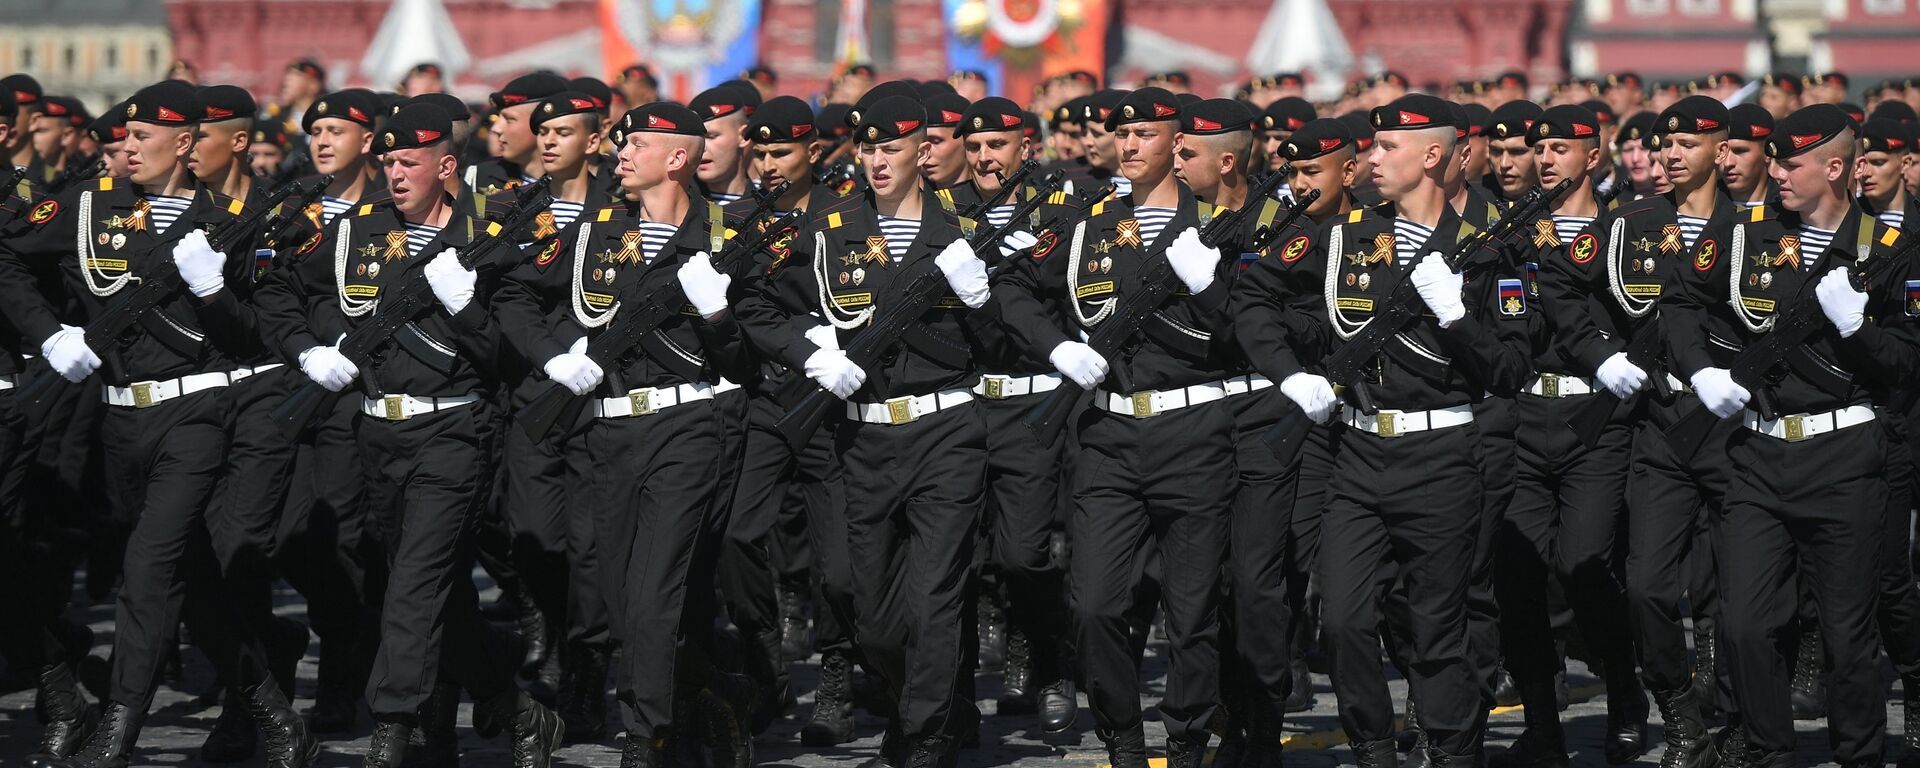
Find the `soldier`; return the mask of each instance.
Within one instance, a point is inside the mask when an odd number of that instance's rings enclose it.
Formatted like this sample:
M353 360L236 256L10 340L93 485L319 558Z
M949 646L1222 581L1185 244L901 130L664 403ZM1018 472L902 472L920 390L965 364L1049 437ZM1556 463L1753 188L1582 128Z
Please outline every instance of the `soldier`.
M28 180L36 184L43 184L51 179L41 166L32 142L38 116L43 108L43 94L40 84L28 74L16 73L0 79L0 89L10 91L14 106L14 114L4 142L0 146L8 156L13 167L29 169Z
M1266 160L1265 172L1278 172L1286 162L1281 149L1288 137L1318 116L1312 104L1301 98L1295 96L1280 98L1268 104L1258 118L1262 153Z
M507 654L491 645L479 617L472 582L464 576L470 544L464 534L485 501L496 419L488 392L499 336L477 294L475 273L460 264L455 253L471 244L477 226L469 212L451 206L443 184L457 166L450 152L451 121L440 107L412 104L390 117L376 144L391 194L331 223L322 241L306 243L303 252L335 255L301 259L262 291L287 294L303 310L266 319L284 327L267 332L285 358L296 361L313 382L337 393L359 380L374 388L360 402L352 433L370 475L366 484L367 508L387 564L385 599L368 698L376 723L365 765L394 768L404 760L411 733L441 674L470 692L484 733L509 729L515 766L544 766L563 735L560 719L515 686ZM380 310L372 297L394 293L416 278L428 281L436 300L390 342L402 348L373 358L364 373L336 345Z
M403 77L398 87L399 92L403 95L413 97L431 93L443 92L445 88L444 75L440 65L430 62L423 62L413 66Z
M1500 198L1507 201L1517 200L1538 184L1534 153L1526 144L1527 133L1543 111L1539 106L1529 101L1511 101L1492 111L1491 121L1488 125L1490 164L1495 187Z
M278 176L289 157L292 142L283 125L278 121L255 118L251 128L252 133L248 146L249 166L255 176L264 180L272 179ZM106 149L106 143L102 141L103 150L109 158L114 154ZM106 130L113 131L110 125Z
M1622 169L1615 175L1630 186L1615 197L1618 201L1625 202L1662 193L1658 188L1657 169L1649 143L1655 134L1653 122L1657 114L1645 111L1625 120L1614 140L1614 147Z
M1011 273L998 294L1010 305L1008 329L1035 355L1043 351L1062 374L1093 394L1093 408L1074 418L1078 434L1072 483L1070 582L1078 652L1099 735L1116 767L1139 768L1147 763L1130 626L1137 618L1144 574L1154 556L1169 564L1160 579L1174 659L1160 712L1168 730L1169 765L1195 767L1205 754L1208 724L1219 702L1218 593L1234 479L1230 411L1212 404L1226 396L1227 365L1211 338L1227 322L1225 281L1215 277L1223 267L1219 252L1201 244L1195 228L1202 220L1192 193L1173 176L1174 157L1180 148L1180 101L1164 89L1144 87L1101 111L1101 131L1114 143L1116 163L1132 191L1095 204L1067 238L1070 250ZM1093 333L1138 282L1142 269L1164 257L1189 293L1175 297L1124 344L1127 351L1111 361L1043 319L1051 296L1066 304L1081 332Z
M312 156L315 173L334 177L322 195L317 210L311 207L304 214L311 227L310 232L319 232L361 200L372 198L380 188L380 177L374 166L372 140L376 117L380 112L372 93L363 89L349 89L326 95L314 102L311 109L306 111L301 130L308 135L308 152Z
M635 108L646 105L658 100L658 82L648 65L636 63L623 68L615 84L628 108Z
M1090 170L1091 183L1095 185L1110 183L1115 185L1117 195L1127 195L1132 181L1121 172L1121 161L1113 134L1104 124L1125 95L1125 91L1105 89L1085 97L1082 103L1082 119L1086 130L1082 145Z
M1531 353L1532 376L1516 399L1518 464L1515 495L1505 512L1506 526L1518 535L1502 561L1502 631L1506 660L1528 714L1526 733L1497 762L1505 766L1567 766L1566 746L1555 707L1554 677L1559 668L1547 608L1546 580L1550 573L1562 583L1588 647L1604 665L1608 695L1607 761L1625 764L1645 750L1646 696L1633 673L1633 646L1625 625L1624 587L1614 578L1612 567L1624 517L1630 431L1620 424L1589 445L1576 440L1566 420L1602 386L1622 400L1645 383L1646 372L1627 362L1624 355L1578 360L1542 342ZM1548 188L1570 179L1573 187L1549 203L1551 220L1541 218L1528 234L1527 263L1540 265L1542 304L1557 316L1562 312L1547 289L1555 271L1588 264L1606 248L1607 221L1594 196L1589 176L1601 166L1599 122L1589 109L1575 104L1548 108L1525 136L1536 152L1540 185ZM1554 325L1556 343L1572 329ZM1563 309L1576 314L1590 311L1584 304Z
M1625 119L1645 109L1645 97L1643 81L1638 74L1630 71L1609 74L1602 92L1604 101L1614 118Z
M110 504L134 523L123 566L126 577L119 599L112 693L99 727L77 754L47 754L62 766L127 766L181 617L184 591L225 589L212 575L207 551L191 544L214 493L227 446L231 383L253 373L234 364L255 347L252 312L237 295L250 291L251 254L233 258L213 250L199 227L245 209L239 201L217 210L211 194L194 184L184 159L194 144L194 126L205 114L190 85L162 83L137 92L126 108L135 172L126 182L106 178L37 204L27 217L30 228L0 245L0 267L8 271L6 312L25 337L43 337L42 353L61 376L76 383L103 365L80 328L65 325L28 276L29 261L55 260L89 319L99 317L111 297L128 288L137 275L156 280L168 258L184 284L154 307L165 319L121 338L103 353L116 363L104 372L103 400L109 407L101 426L107 466L148 467L149 471L108 473ZM267 654L222 598L201 603L210 614L199 637L226 680L241 686L257 725L267 737L270 765L306 766L318 749L264 664Z
M1832 672L1829 725L1838 762L1875 765L1882 761L1885 711L1880 702L1872 611L1878 577L1874 537L1881 535L1889 490L1883 470L1887 447L1870 402L1912 375L1913 340L1900 325L1910 307L1903 284L1911 263L1894 264L1891 275L1869 281L1871 295L1853 288L1848 278L1889 255L1900 234L1858 211L1845 192L1855 153L1853 123L1837 106L1815 104L1780 120L1767 145L1784 210L1763 206L1739 216L1729 228L1704 232L1673 301L1663 306L1674 359L1708 409L1722 419L1741 418L1726 444L1732 464L1743 469L1731 479L1722 513L1714 520L1724 609L1721 621L1744 729L1758 765L1783 766L1793 763L1787 665L1776 642L1793 611L1791 574L1801 562L1800 578L1808 580ZM1745 354L1775 329L1778 316L1812 294L1833 328L1817 330L1803 347L1816 366L1788 366L1765 382L1735 380L1728 368ZM1817 499L1795 491L1818 487Z
M1791 74L1769 73L1761 78L1761 88L1756 102L1769 112L1777 122L1801 107L1801 98L1804 85L1802 78Z
M564 230L560 238L509 276L494 308L516 349L577 396L592 396L593 419L585 434L599 565L617 634L626 650L619 692L628 733L622 766L661 766L668 745L689 734L692 714L681 707L709 682L694 636L709 630L682 622L706 596L688 587L706 516L716 494L721 444L712 388L727 356L738 354L742 338L726 304L727 278L713 270L711 258L724 247L726 235L717 207L690 195L702 143L700 118L688 108L658 102L632 110L623 117L622 187L631 202L604 204ZM698 317L673 316L653 332L663 346L644 343L609 371L585 354L590 339L618 319L621 296L642 307L641 298L676 281ZM684 634L691 644L676 654L676 638ZM750 753L735 753L740 765L750 764Z
M1855 171L1859 187L1859 202L1864 211L1890 227L1903 230L1909 217L1920 227L1920 203L1907 193L1903 173L1910 164L1910 128L1891 118L1873 118L1860 127L1865 146Z
M569 88L567 80L549 73L531 73L515 78L499 91L490 95L490 102L498 119L492 124L491 131L498 150L496 158L466 167L464 176L467 187L484 198L532 181L542 176L543 168L538 142L530 126L530 119L537 102Z
M745 144L744 129L747 119L759 102L758 92L749 87L724 84L702 91L688 105L703 118L705 125L705 147L698 159L698 182L706 198L724 206L744 197L750 189L749 169L745 159Z
M84 118L84 108L78 101L65 97L48 95L42 101L42 113L35 119L31 139L35 157L45 169L56 175L66 170L70 159L78 160L72 157L73 145L85 122L76 125L75 118Z
M928 116L926 131L927 152L920 164L920 175L934 190L948 190L969 180L968 154L956 133L971 102L955 93L943 93L929 96L922 101ZM1003 169L1002 173L1012 173L1012 169Z

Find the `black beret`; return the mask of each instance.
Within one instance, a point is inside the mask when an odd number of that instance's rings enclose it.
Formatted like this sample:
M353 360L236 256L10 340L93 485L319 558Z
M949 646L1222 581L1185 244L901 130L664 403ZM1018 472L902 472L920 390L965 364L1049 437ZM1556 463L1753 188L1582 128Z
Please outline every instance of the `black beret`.
M687 105L704 120L718 119L737 114L750 115L751 111L743 92L737 88L723 85L706 89L697 95Z
M1612 108L1603 101L1595 99L1582 102L1579 104L1593 112L1599 125L1604 126L1613 124L1617 117Z
M1808 84L1820 83L1840 86L1844 89L1850 85L1850 80L1845 74L1837 72L1827 72L1807 75L1806 80Z
M31 76L23 73L19 73L0 78L0 89L4 89L9 92L16 106L32 105L38 103L43 97L44 93L40 84Z
M1653 135L1656 115L1649 111L1641 111L1626 120L1614 138L1614 145L1619 146L1624 146L1631 142L1643 142L1646 137Z
M124 112L128 121L162 125L179 126L189 125L200 121L201 111L193 86L167 80L141 89L128 99Z
M1105 126L1108 118L1118 106L1128 92L1115 89L1103 89L1082 98L1081 117L1083 122L1099 124Z
M104 145L125 140L129 136L124 120L126 103L122 102L117 104L92 121L87 130L96 143ZM284 133L284 127L275 120L275 126Z
M1451 126L1453 118L1445 100L1428 94L1412 93L1401 97L1383 106L1374 108L1369 115L1370 122L1376 131L1413 130Z
M1083 121L1082 112L1084 102L1077 96L1049 113L1047 121L1050 128L1055 129L1068 124L1078 124Z
M1777 159L1789 158L1812 150L1828 142L1843 132L1855 126L1850 117L1833 104L1815 104L1800 109L1777 121L1774 134L1768 139L1766 154Z
M438 64L430 62L424 62L414 65L408 72L409 75L418 74L428 74L440 77L443 73L442 69Z
M632 64L622 69L619 78L619 82L636 81L642 82L650 86L657 86L657 80L647 65L641 64Z
M619 122L619 128L623 134L650 132L705 137L705 128L700 116L689 107L670 102L655 102L630 109Z
M1626 87L1637 89L1641 88L1643 84L1641 77L1636 73L1628 71L1608 75L1605 84L1607 88Z
M604 114L610 107L612 96L612 89L608 84L596 77L585 76L574 78L568 82L570 89L587 95L595 104L597 109Z
M812 140L816 134L815 114L805 101L791 96L778 96L764 102L748 121L746 137L750 140L759 143L787 143Z
M282 121L266 118L260 118L254 120L251 130L251 139L253 143L270 145L282 148L288 147L291 142Z
M66 121L71 126L83 128L91 119L82 103L77 99L71 97L54 95L43 96L43 114Z
M1456 129L1456 138L1466 138L1470 132L1471 118L1463 104L1449 100L1445 101L1449 110L1450 122Z
M1107 114L1105 128L1111 132L1121 125L1141 122L1160 121L1178 121L1181 111L1178 100L1170 91L1156 87L1146 87L1128 93L1114 110Z
M1480 136L1485 134L1493 114L1492 110L1477 102L1469 102L1462 105L1467 114L1469 122L1469 136Z
M443 109L429 104L412 104L404 107L390 117L373 147L376 155L391 151L431 146L450 139L452 130L451 121Z
M851 122L847 117L853 106L840 103L828 103L822 105L815 118L815 126L820 135L832 138L842 138L851 134Z
M378 109L375 104L376 96L371 90L354 88L334 92L322 96L302 115L303 131L311 132L314 121L325 118L336 118L350 121L369 129L373 128Z
M1252 112L1241 102L1230 99L1217 98L1204 100L1183 108L1180 115L1181 131L1188 134L1203 135L1212 135L1251 130L1254 119Z
M1863 107L1849 102L1842 102L1837 105L1852 119L1857 123L1862 123L1867 119L1867 115Z
M764 65L756 65L745 70L741 75L741 79L772 85L778 83L778 77L774 70Z
M1188 92L1180 92L1175 94L1176 99L1183 110L1187 107L1205 100L1202 96Z
M918 94L913 84L903 80L894 80L876 84L859 98L846 115L846 124L851 127L858 123L864 110L882 99L891 96L901 96L917 100Z
M1191 78L1189 74L1180 70L1173 70L1165 72L1153 74L1144 79L1147 83L1161 83L1182 88L1191 87Z
M1367 112L1359 110L1355 110L1341 115L1337 118L1346 129L1353 140L1357 150L1362 151L1370 149L1374 141L1375 133Z
M1708 76L1703 83L1703 87L1737 87L1742 84L1743 78L1739 73L1730 71L1723 71Z
M1796 94L1801 92L1803 83L1800 77L1787 74L1769 73L1762 78L1763 84Z
M1281 147L1281 155L1291 163L1316 158L1355 145L1354 137L1341 120L1330 118L1314 119L1292 134Z
M298 71L322 83L326 81L326 71L318 62L312 59L298 59L288 65L289 70Z
M1023 136L1030 138L1037 138L1039 133L1040 119L1038 115L1032 112L1023 110L1021 113L1023 120L1022 132Z
M1660 113L1652 129L1657 133L1709 133L1729 129L1730 111L1718 99L1703 95L1691 95L1676 102Z
M1018 130L1023 131L1032 126L1028 123L1024 113L1014 101L1001 97L990 96L973 103L969 106L956 132L956 137L979 133Z
M196 95L203 110L203 121L220 121L232 119L252 118L257 110L256 102L247 90L234 85L213 85L199 88Z
M1874 118L1866 121L1861 127L1861 134L1865 142L1865 151L1872 152L1877 151L1895 153L1911 151L1912 147L1909 127L1895 120L1887 118Z
M1262 130L1281 131L1292 131L1297 130L1318 117L1316 111L1311 103L1299 97L1290 96L1278 99L1267 105L1259 117L1259 124Z
M1403 74L1389 70L1376 75L1371 80L1372 84L1386 83L1402 87L1408 87L1409 82Z
M470 120L470 112L465 102L455 96L445 93L427 93L415 96L404 102L401 106L417 103L431 104L441 108L448 114L450 120L456 122L462 122Z
M1070 81L1078 82L1097 87L1098 83L1098 79L1093 73L1083 70L1075 70L1062 75L1063 79Z
M512 79L504 88L490 95L490 103L496 110L536 101L569 89L569 83L564 77L548 72L534 72Z
M869 77L873 77L877 75L875 69L871 64L859 63L849 67L846 74L851 75L859 75Z
M935 96L946 94L953 94L958 93L952 84L944 80L928 80L915 84L915 92L923 101L928 100Z
M377 92L375 96L379 103L378 114L384 116L391 115L407 102L408 97L396 92Z
M858 141L872 144L885 143L911 135L924 129L926 122L926 111L918 101L906 96L888 96L877 101L865 109L855 127L854 138Z
M1270 87L1304 87L1304 77L1298 72L1287 72L1272 75L1265 79L1265 84Z
M4 88L0 88L0 117L5 117L10 118L15 116L17 112L17 104L14 99L12 92Z
M1494 85L1505 86L1516 86L1520 88L1524 91L1529 87L1529 81L1525 74L1518 71L1508 71L1500 74L1492 81Z
M714 87L732 88L740 92L740 98L747 104L749 113L760 105L762 98L759 89L752 83L746 80L736 79L721 83Z
M537 132L544 123L553 119L569 115L584 114L598 115L598 108L591 98L583 92L567 90L542 98L529 119L530 129ZM597 119L591 123L597 125Z
M955 127L961 123L971 105L970 101L956 93L937 93L926 98L923 103L927 119L928 127Z
M1599 122L1590 109L1577 105L1558 105L1546 109L1527 133L1527 142L1529 146L1546 139L1599 140Z
M1734 106L1729 111L1729 139L1765 140L1772 134L1774 127L1774 120L1770 112L1756 104L1747 103Z
M1529 100L1521 99L1508 102L1493 110L1485 131L1495 139L1517 138L1524 137L1544 111L1539 105Z
M1903 101L1892 99L1888 99L1880 102L1869 115L1869 119L1876 118L1887 118L1906 123L1920 122L1920 118L1912 107Z

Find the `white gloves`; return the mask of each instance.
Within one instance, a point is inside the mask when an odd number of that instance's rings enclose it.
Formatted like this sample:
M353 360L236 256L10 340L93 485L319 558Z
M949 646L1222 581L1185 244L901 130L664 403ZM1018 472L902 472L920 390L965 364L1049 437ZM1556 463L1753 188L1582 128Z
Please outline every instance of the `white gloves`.
M212 249L203 230L196 229L185 236L176 244L172 252L172 259L180 275L190 291L197 297L205 298L219 292L224 286L223 269L227 256Z
M977 309L984 306L990 296L988 280L984 262L980 260L964 239L952 242L936 256L935 262L958 297L970 308Z
M840 350L837 331L832 325L820 325L806 331L804 335L810 342L822 349Z
M86 343L83 329L62 324L62 329L44 340L41 346L42 356L47 359L53 370L68 381L78 383L100 367L102 361Z
M349 386L359 374L357 366L350 360L340 353L337 346L316 346L305 351L299 357L301 369L310 379L332 392L340 392Z
M1197 229L1190 227L1180 233L1168 247L1167 257L1176 274L1188 288L1190 293L1199 294L1212 284L1221 257L1218 251L1202 244Z
M1728 368L1703 368L1692 376L1690 383L1704 405L1717 416L1724 419L1739 413L1747 404L1751 396L1750 392L1732 379Z
M1596 377L1604 387L1618 398L1624 400L1646 385L1648 380L1648 373L1628 360L1625 352L1617 352L1604 361L1597 369Z
M1280 392L1294 402L1315 423L1326 423L1337 400L1328 378L1319 375L1301 372L1292 374L1279 383Z
M1009 258L1021 251L1033 247L1039 240L1031 233L1023 230L1012 232L1003 237L999 245L1001 256Z
M594 390L605 377L601 367L584 353L587 345L587 339L583 337L574 342L567 353L556 355L544 364L543 369L549 379L565 387L576 396L583 396Z
M822 348L814 353L805 361L804 372L819 385L843 400L848 398L864 384L866 372L848 358L844 353L837 349Z
M1057 345L1049 354L1050 363L1063 375L1083 390L1091 391L1101 383L1109 372L1109 364L1104 358L1084 343L1073 341L1066 341Z
M1464 278L1447 266L1442 255L1435 251L1430 253L1417 264L1410 276L1421 298L1434 313L1441 327L1448 327L1466 315L1462 297Z
M459 263L456 251L447 247L425 266L425 275L435 296L451 315L457 315L473 300L475 292L476 274Z
M1854 289L1850 281L1849 268L1843 267L1826 274L1816 286L1815 293L1823 312L1838 330L1841 337L1846 338L1859 331L1864 323L1864 313L1868 298L1866 294Z
M728 306L727 295L732 277L717 272L712 266L710 254L702 252L680 266L678 276L686 297L702 316L712 316L725 310Z

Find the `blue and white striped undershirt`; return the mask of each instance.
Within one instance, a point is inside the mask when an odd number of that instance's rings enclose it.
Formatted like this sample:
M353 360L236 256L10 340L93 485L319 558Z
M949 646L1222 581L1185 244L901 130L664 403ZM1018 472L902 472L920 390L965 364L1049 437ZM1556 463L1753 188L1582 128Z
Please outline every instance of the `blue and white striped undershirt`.
M641 221L639 227L642 234L641 248L644 259L650 264L662 251L666 245L677 233L678 229L677 225L647 221Z
M323 212L323 223L330 223L336 217L344 213L352 207L354 201L344 199L328 195L322 195L320 202Z
M410 223L405 225L407 230L408 252L411 257L419 257L422 251L443 228L424 224L414 224Z
M884 216L878 216L879 226L888 243L889 253L893 261L897 263L904 259L907 250L919 232L922 224L921 220Z
M1143 246L1153 244L1177 212L1175 208L1136 206L1132 212L1139 225L1139 233Z
M1801 242L1801 254L1803 265L1810 267L1823 255L1834 239L1836 232L1832 230L1822 230L1803 224L1798 232Z
M1403 219L1394 219L1395 239L1395 255L1398 264L1404 268L1411 268L1422 255L1426 244L1434 233L1434 229Z
M1681 214L1677 214L1677 223L1681 230L1683 237L1683 243L1689 250L1695 245L1707 222L1705 218Z
M153 235L162 235L184 213L191 203L191 198L159 195L145 195L144 199L148 204Z

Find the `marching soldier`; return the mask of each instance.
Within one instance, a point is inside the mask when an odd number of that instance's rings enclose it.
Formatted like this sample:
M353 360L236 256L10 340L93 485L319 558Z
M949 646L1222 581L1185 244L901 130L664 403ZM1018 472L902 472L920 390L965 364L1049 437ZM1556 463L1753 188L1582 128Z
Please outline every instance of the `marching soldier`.
M286 326L268 334L314 383L336 393L362 382L353 434L369 476L366 485L369 522L388 562L379 644L367 695L377 723L364 764L384 768L400 766L421 710L443 673L473 696L482 733L510 730L515 766L544 766L562 737L562 721L516 686L504 649L492 646L481 622L471 580L464 577L472 546L466 534L487 499L497 421L489 391L499 335L479 299L475 273L459 263L456 253L473 242L480 227L468 212L454 207L443 185L457 167L450 150L451 121L440 107L417 103L393 115L375 142L391 196L342 216L263 292L284 293L305 310L268 320ZM421 278L429 283L436 301L384 344L394 347L367 361L366 371L340 351L339 341L377 315L380 299Z
M968 156L957 134L963 118L971 104L969 100L953 92L929 95L923 102L928 115L927 142L928 151L921 165L921 175L934 190L947 190L965 183L969 178ZM1003 173L1012 173L1010 168Z
M1201 210L1189 189L1172 175L1182 112L1173 93L1145 87L1104 108L1097 97L1089 103L1088 120L1104 120L1095 136L1113 145L1113 161L1132 191L1096 204L1062 241L1069 250L1012 273L999 292L1014 314L1007 329L1036 354L1044 351L1057 370L1093 395L1093 408L1074 418L1079 442L1073 449L1070 582L1077 648L1099 736L1116 768L1146 766L1137 670L1130 632L1149 558L1163 561L1161 587L1174 659L1160 710L1168 731L1168 764L1188 768L1201 762L1219 697L1218 593L1235 478L1231 412L1214 403L1226 397L1227 364L1211 339L1228 321L1222 258L1198 239ZM1162 258L1169 262L1185 293L1174 298L1108 358L1050 323L1043 301L1064 302L1081 332L1093 334L1140 281L1143 271Z
M36 155L32 139L35 132L35 124L44 107L44 94L38 81L23 72L0 77L0 89L10 92L14 106L14 115L4 141L0 143L0 148L6 152L13 168L28 168L27 180L36 185L42 185L51 180L51 176Z
M1765 146L1773 132L1774 120L1771 114L1757 105L1741 104L1730 108L1729 115L1727 149L1718 166L1719 174L1735 205L1745 210L1762 205L1774 195L1769 169L1771 160L1765 152Z
M55 372L78 383L110 360L101 399L109 406L101 425L106 464L126 471L108 472L110 502L116 513L132 520L117 614L112 692L99 726L77 754L52 754L51 766L127 766L159 680L164 655L173 646L186 591L220 590L208 552L195 542L226 456L232 383L254 373L235 364L255 348L252 314L241 298L251 289L252 254L235 257L212 250L201 226L244 211L243 200L216 211L211 193L195 184L185 162L204 111L191 86L164 82L138 91L125 108L134 153L133 174L128 180L103 179L37 204L27 215L28 228L0 244L0 269L6 270L8 320L28 338L45 338L41 351ZM238 616L225 615L232 603L216 597L204 604L215 616L199 626L227 628L198 637L226 680L240 686L268 743L269 763L278 766L307 765L318 747L263 664L268 655ZM33 285L29 262L55 261L88 320L97 320L114 296L175 272L183 284L155 305L156 319L94 351L82 329L66 324Z
M531 127L532 114L541 100L570 88L566 79L550 73L532 73L517 77L500 90L489 95L496 119L491 125L491 134L499 150L496 157L467 167L464 173L465 186L484 198L538 179L545 172L539 144Z
M1863 151L1856 170L1859 186L1859 203L1865 212L1893 229L1907 229L1906 222L1911 220L1920 228L1920 202L1907 192L1903 172L1911 162L1907 157L1910 150L1910 128L1890 118L1872 118L1862 125Z
M705 148L699 160L697 180L707 199L724 206L745 197L751 188L745 153L744 129L748 118L760 102L758 92L749 85L729 83L707 89L693 99L688 105L703 118L705 126Z
M1887 505L1886 440L1871 403L1913 376L1914 342L1903 322L1913 311L1903 280L1911 274L1910 260L1889 265L1891 273L1869 279L1864 293L1849 281L1889 257L1902 236L1854 207L1846 191L1857 139L1851 120L1837 107L1815 104L1781 119L1767 144L1783 207L1761 206L1740 215L1725 229L1704 231L1671 301L1662 305L1674 361L1713 415L1740 425L1725 439L1730 462L1743 470L1733 475L1712 533L1720 553L1721 625L1743 727L1757 766L1791 766L1793 747L1787 664L1776 642L1795 609L1793 573L1809 581L1830 665L1829 727L1839 763L1877 764L1882 760L1885 710L1880 702L1873 611L1880 535ZM1758 372L1765 380L1748 379L1744 366L1788 310L1815 299L1830 328L1818 328L1796 354L1813 363Z
M1510 101L1493 110L1486 132L1489 136L1488 152L1493 182L1490 186L1503 200L1514 201L1539 184L1533 151L1526 143L1526 134L1544 111L1531 101Z
M1266 163L1264 173L1279 172L1286 162L1282 148L1292 133L1299 130L1318 117L1313 105L1302 98L1295 96L1277 99L1266 106L1258 117L1262 153Z

